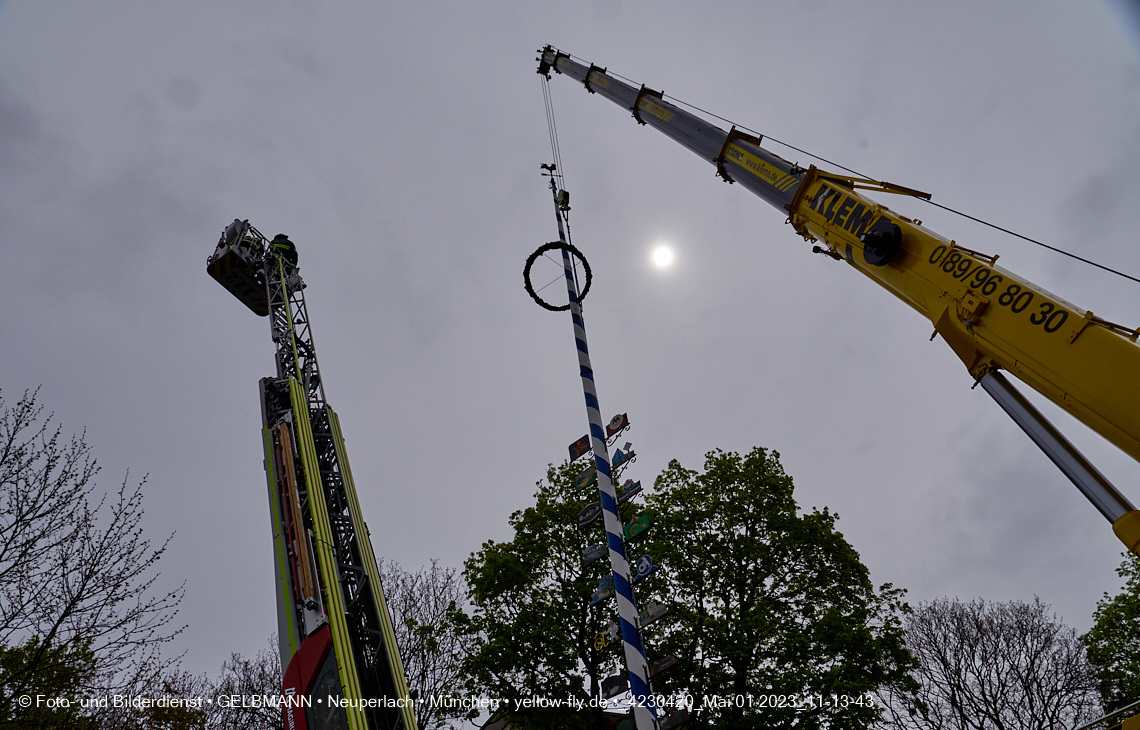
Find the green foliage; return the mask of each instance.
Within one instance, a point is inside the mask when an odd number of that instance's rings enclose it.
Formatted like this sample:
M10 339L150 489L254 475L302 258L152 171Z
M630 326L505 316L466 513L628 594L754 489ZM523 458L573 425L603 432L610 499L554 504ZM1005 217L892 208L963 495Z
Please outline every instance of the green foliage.
M908 609L901 601L902 592L885 585L876 591L856 552L835 529L836 516L826 510L799 514L790 477L783 472L777 453L756 449L744 456L716 451L707 455L704 473L693 472L672 461L643 505L623 504L623 521L644 510L653 513L653 526L628 546L630 563L647 552L662 569L634 587L640 607L655 599L670 607L665 617L642 631L650 660L673 652L681 662L652 679L654 693L689 692L699 710L704 696L730 698L753 696L753 705L707 708L692 717L691 727L856 728L872 726L881 714L871 694L885 687L909 697L918 689L909 673L916 664L905 647L901 617ZM584 532L577 529L577 514L597 492L575 492L573 481L583 464L550 467L545 481L539 483L534 506L510 515L515 537L507 543L488 542L466 562L465 573L474 610L467 628L477 639L464 665L469 691L506 701L536 696L585 699L600 696L600 679L624 670L619 641L597 648L592 640L616 614L612 599L593 606L589 601L599 579L610 571L605 559L583 569L579 563L582 548L605 540L600 520ZM578 728L602 726L599 713L536 709L517 713L513 707L505 715L514 727ZM760 695L848 696L846 708L760 708Z
M658 514L644 549L662 569L636 586L639 605L656 598L670 607L666 616L642 632L650 660L672 652L681 662L652 679L655 693L688 692L700 707L703 697L818 696L830 701L832 694L851 698L845 709L739 706L703 710L693 718L690 727L743 728L858 728L871 726L881 713L866 695L888 685L910 693L917 687L907 673L915 664L905 646L900 617L908 608L901 602L902 592L887 585L876 591L857 553L835 528L836 516L825 509L799 514L793 495L793 482L780 465L778 454L757 447L745 456L717 451L707 453L704 473L688 470L673 460L658 478L647 505ZM643 551L631 548L631 562Z
M90 683L96 673L96 659L86 643L69 646L47 646L36 636L19 646L0 648L0 686L8 697L8 714L0 722L0 729L19 728L23 729L71 727L80 729L94 727L81 706L82 689ZM28 708L18 701L21 696L28 696L32 701ZM64 700L51 708L41 700Z
M123 723L122 730L192 730L205 730L208 724L208 713L206 708L214 709L210 704L198 707L175 703L170 706L161 706L158 701L153 705L131 713L132 724ZM195 701L212 694L210 686L204 679L183 673L173 673L163 679L161 692L143 695L156 700L174 698ZM277 722L268 727L280 727L280 711L273 717ZM252 730L258 726L252 724L245 726Z
M1117 573L1126 580L1121 594L1111 598L1106 593L1098 604L1094 617L1094 627L1081 638L1087 648L1089 661L1093 664L1100 696L1106 712L1114 711L1140 699L1140 557L1126 553Z
M515 712L513 702L536 696L564 699L571 697L584 701L600 695L600 680L618 669L615 647L593 648L594 638L614 616L612 602L589 603L599 578L609 573L608 562L604 559L582 569L580 553L587 545L605 541L598 521L585 533L577 528L577 514L597 491L575 492L572 481L584 467L582 463L551 466L544 481L538 482L534 506L510 515L515 537L506 543L487 542L466 561L464 574L474 609L466 630L476 639L463 665L469 691L512 703L509 715L512 727L572 728L600 726L600 713L577 712L563 708L530 708Z

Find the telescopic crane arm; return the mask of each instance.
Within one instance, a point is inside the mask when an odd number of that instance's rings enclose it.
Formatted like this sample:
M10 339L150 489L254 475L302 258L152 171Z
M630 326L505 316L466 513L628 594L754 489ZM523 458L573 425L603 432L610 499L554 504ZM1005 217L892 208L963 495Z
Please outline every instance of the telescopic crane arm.
M540 52L538 73L548 76L551 70L582 82L586 89L630 110L638 122L658 130L713 164L722 179L741 185L781 211L803 239L818 244L813 250L845 262L925 316L977 380L1098 508L1130 551L1140 553L1140 513L1030 405L998 371L1007 370L1140 462L1140 352L1136 331L1105 321L996 265L997 257L966 249L862 194L865 189L929 199L930 195L889 183L829 173L812 166L804 170L761 147L762 139L735 129L724 130L664 99L662 92L631 86L593 65L585 65L548 46Z

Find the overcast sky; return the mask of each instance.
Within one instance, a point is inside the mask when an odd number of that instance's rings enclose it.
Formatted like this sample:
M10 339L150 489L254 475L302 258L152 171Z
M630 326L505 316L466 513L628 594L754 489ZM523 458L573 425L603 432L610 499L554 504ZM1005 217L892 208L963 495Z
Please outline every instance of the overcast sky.
M528 504L537 478L587 429L569 317L540 310L523 292L521 269L530 251L557 236L539 165L551 160L534 51L547 43L744 125L882 179L934 193L934 200L1124 270L1140 273L1134 218L1140 193L1140 60L1135 9L1112 0L1002 3L672 2L303 3L299 2L70 2L0 1L0 387L9 400L42 383L41 400L70 432L84 429L103 466L102 488L148 473L146 530L155 540L176 533L162 566L164 586L187 582L178 647L188 670L214 672L231 651L255 652L275 628L270 531L261 449L257 380L274 372L269 327L205 274L205 259L235 216L296 241L327 395L340 414L375 553L412 569L434 558L456 567L485 540L509 538L507 515ZM1083 631L1103 591L1116 591L1121 546L1106 522L973 382L928 322L845 265L814 254L767 203L716 178L713 167L564 76L551 81L576 242L596 274L585 312L603 415L628 412L639 460L627 473L648 483L672 457L695 469L710 448L779 450L803 508L828 506L878 582L905 587L912 602L945 596L1043 600ZM1140 325L1140 287L912 200L889 200L891 206L1108 320ZM1052 406L1044 409L1128 496L1140 502L1140 466ZM677 253L670 270L654 268L649 252L663 240ZM773 145L772 150L806 166L812 159Z

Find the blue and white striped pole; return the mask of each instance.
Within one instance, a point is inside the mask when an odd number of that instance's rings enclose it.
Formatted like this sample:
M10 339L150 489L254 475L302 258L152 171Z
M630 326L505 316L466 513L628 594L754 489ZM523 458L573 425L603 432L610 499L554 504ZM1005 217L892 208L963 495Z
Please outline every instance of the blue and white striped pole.
M616 494L612 479L606 438L596 391L570 251L562 249L570 309L572 315L590 436L597 473L597 484L602 508L610 561L617 602L625 659L631 692L635 700L634 715L637 730L656 730L656 721L648 687L648 667L638 628L638 613L631 587L629 564L623 544L624 529L619 515ZM555 206L560 242L567 244L562 215L555 189Z

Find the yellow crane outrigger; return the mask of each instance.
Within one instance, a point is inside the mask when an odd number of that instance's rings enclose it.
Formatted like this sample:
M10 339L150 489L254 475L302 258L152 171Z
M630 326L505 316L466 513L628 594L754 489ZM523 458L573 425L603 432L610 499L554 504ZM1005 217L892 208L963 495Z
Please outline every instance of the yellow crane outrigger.
M976 252L947 239L859 192L867 190L930 198L929 194L884 182L826 172L813 166L803 169L761 147L762 138L743 133L734 126L728 132L664 99L661 92L629 85L600 68L575 61L569 55L548 46L540 51L538 72L548 78L551 70L581 81L586 88L630 110L637 122L657 129L716 166L718 176L746 188L785 213L798 234L817 245L812 250L845 262L928 318L981 387L986 390L1113 525L1113 529L1129 550L1140 555L1140 513L999 371L1008 371L1140 462L1140 349L1137 331L1107 321L996 265L997 256Z

